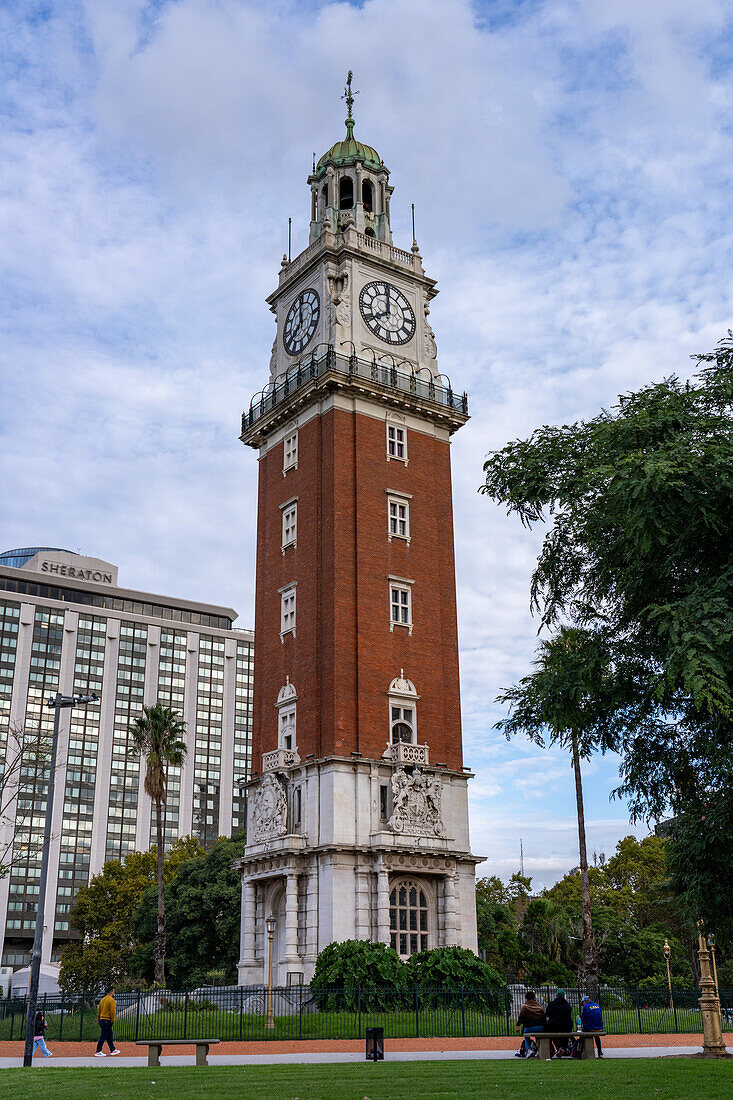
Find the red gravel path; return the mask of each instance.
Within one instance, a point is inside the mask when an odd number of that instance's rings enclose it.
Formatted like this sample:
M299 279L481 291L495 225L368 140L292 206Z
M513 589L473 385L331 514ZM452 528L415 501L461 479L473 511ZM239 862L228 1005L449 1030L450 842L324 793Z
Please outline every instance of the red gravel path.
M364 1040L308 1040L300 1041L223 1042L211 1048L210 1055L244 1055L353 1052L358 1053L364 1051ZM520 1039L482 1037L478 1038L407 1038L386 1040L387 1051L426 1051L515 1050ZM655 1035L620 1035L604 1036L603 1044L611 1048L677 1046L702 1046L702 1034L659 1034ZM49 1048L57 1057L87 1059L94 1053L94 1044L74 1042L56 1042L49 1040ZM0 1041L0 1057L21 1057L23 1053L23 1042ZM122 1056L130 1057L145 1057L146 1048L122 1041L118 1045ZM168 1048L168 1054L195 1054L195 1046Z

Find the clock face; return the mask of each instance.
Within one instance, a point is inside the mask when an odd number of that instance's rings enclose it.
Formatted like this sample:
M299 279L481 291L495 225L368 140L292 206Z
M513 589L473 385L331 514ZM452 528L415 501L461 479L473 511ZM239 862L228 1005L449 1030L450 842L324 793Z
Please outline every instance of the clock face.
M287 353L292 356L298 355L310 341L315 333L320 315L320 300L316 291L311 288L300 293L291 306L286 317L283 332L283 344Z
M389 344L396 345L406 344L414 335L416 326L414 313L405 295L394 286L385 281L376 281L365 284L360 294L360 307L362 316L369 329L380 339Z

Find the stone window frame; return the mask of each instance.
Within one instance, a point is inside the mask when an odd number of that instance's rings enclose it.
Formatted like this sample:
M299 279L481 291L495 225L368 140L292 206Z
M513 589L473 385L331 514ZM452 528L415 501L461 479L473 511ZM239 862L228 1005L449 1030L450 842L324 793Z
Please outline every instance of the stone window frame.
M407 428L403 419L388 414L386 422L386 456L388 461L402 462L407 467L408 461ZM398 453L401 447L402 453Z
M413 612L412 589L414 580L389 575L389 614L390 632L394 632L395 627L400 627L408 630L410 637L413 631ZM399 618L394 618L394 610L396 606L401 610L406 607L406 619L400 614ZM400 593L399 602L394 599L393 593ZM401 597L404 593L408 594L406 602Z
M283 476L285 476L289 470L298 468L298 429L296 425L290 433L283 438Z
M390 943L402 959L407 959L413 954L435 946L437 929L437 896L433 883L416 875L398 875L390 882L389 897L389 915ZM408 891L413 887L417 892L417 906L409 905L410 897L408 892L406 906L399 906L399 891L402 887ZM407 937L406 947L412 948L409 938L413 934L417 940L414 950L402 952L399 936L403 934ZM399 914L401 908L406 911L405 923L407 927L403 930L399 928ZM410 914L413 910L416 914L415 922L417 926L413 931L410 927ZM425 929L420 927L422 922L419 915L425 911ZM422 893L425 904L420 906L420 893ZM392 914L394 909L396 912L394 929ZM394 893L395 905L391 902Z
M287 634L291 634L294 638L296 635L296 615L297 605L296 596L297 582L292 582L278 590L281 598L281 620L280 635L281 643L284 643L284 639Z
M278 712L278 746L288 751L297 751L297 702L289 700L285 703L279 705ZM287 744L286 742L288 738L293 743Z
M288 547L297 548L297 526L298 496L290 498L279 506L282 514L282 525L281 548L283 556ZM292 517L292 523L288 523L288 517Z
M394 539L399 539L409 545L411 540L410 509L410 502L413 494L404 493L398 490L386 489L387 501L387 535L390 542ZM404 533L392 529L392 512L393 506L396 510L402 506L405 510L404 520L405 526ZM399 526L400 520L399 513L395 517L395 526Z

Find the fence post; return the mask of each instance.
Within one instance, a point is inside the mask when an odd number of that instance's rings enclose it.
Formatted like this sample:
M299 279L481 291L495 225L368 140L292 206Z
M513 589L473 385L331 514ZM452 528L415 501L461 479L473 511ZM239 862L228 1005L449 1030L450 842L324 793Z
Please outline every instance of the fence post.
M465 989L461 986L461 1007L462 1029L462 1037L466 1037L465 1020Z
M642 1034L642 1027L640 1010L639 995L639 990L637 989L635 993L636 997L636 1002L638 1022L639 1034Z
M244 987L240 986L240 1008L239 1033L239 1037L242 1041L243 1033L243 988Z
M511 1037L510 1024L510 999L508 986L505 986L505 1005L506 1027L506 1035Z
M361 1031L361 986L362 985L358 984L357 989L357 996L358 1018L358 1038L361 1039L362 1032Z
M84 1008L84 999L82 996L80 1003L80 1024L79 1041L81 1042L83 1039L83 1030Z
M185 994L184 1005L183 1039L187 1038L187 1024L188 1004L189 994L187 990Z
M11 1004L10 1016L11 1020L10 1033L10 1040L14 1039L13 1038L14 1022L15 1017L15 1013L12 1009L12 1005Z
M303 993L303 988L302 981L298 988L299 988L299 1039L302 1039L302 1015Z
M61 1003L60 1024L59 1037L59 1041L62 1041L63 1031L64 1005L64 1001L62 998Z
M672 988L671 992L671 996L674 1018L675 1029L675 1033L679 1033L678 1024L677 1014L676 1001L674 995L674 991Z
M415 1017L416 1025L416 1037L420 1038L419 1015L419 991L416 986L414 989Z
M138 990L137 997L136 1011L135 1024L135 1041L137 1041L139 1036L139 1022L140 1018L141 998L141 992L142 991Z

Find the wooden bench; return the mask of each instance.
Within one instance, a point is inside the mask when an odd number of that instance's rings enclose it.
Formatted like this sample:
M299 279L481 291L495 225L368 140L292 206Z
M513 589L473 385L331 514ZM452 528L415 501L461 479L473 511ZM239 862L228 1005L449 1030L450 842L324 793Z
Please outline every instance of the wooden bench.
M160 1057L163 1046L196 1046L196 1065L208 1065L208 1055L210 1046L220 1043L220 1039L167 1039L163 1040L137 1041L135 1045L148 1047L148 1067L160 1067Z
M605 1035L605 1031L589 1031L562 1033L544 1031L533 1033L529 1036L537 1042L540 1059L547 1060L551 1058L551 1040L567 1042L578 1037L581 1042L581 1059L595 1058L594 1043L594 1037Z

